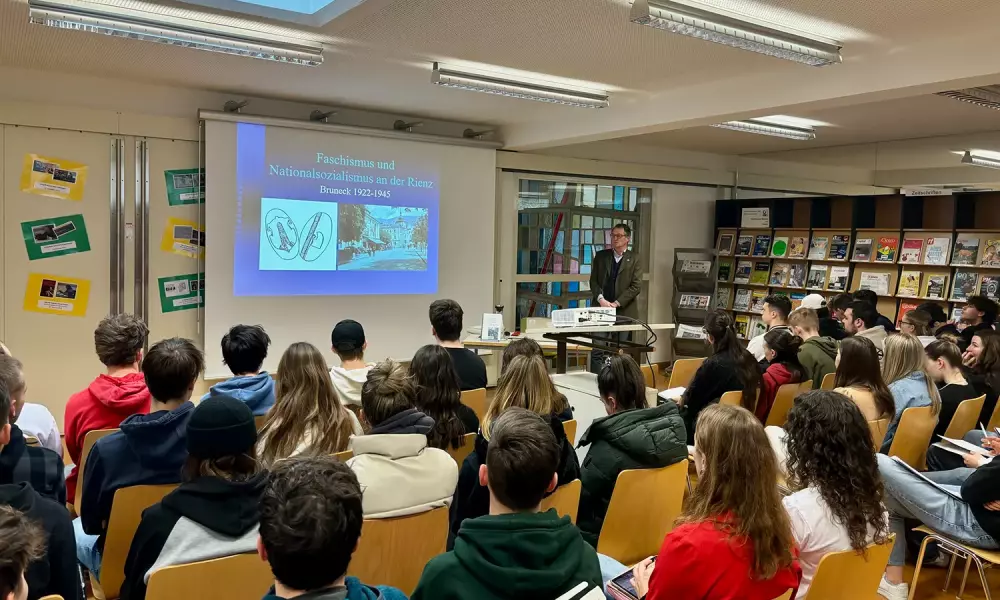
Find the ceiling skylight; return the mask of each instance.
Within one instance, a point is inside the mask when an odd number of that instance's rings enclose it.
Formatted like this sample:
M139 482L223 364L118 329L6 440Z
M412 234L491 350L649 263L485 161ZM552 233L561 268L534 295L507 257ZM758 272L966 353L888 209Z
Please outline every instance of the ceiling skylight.
M363 2L365 0L181 0L184 2L221 10L246 14L318 27L322 26Z

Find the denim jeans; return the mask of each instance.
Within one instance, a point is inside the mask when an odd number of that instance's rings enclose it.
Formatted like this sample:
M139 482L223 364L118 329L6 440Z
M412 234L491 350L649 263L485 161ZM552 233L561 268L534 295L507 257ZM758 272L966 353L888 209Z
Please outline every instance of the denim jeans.
M926 459L929 471L944 471L957 468L964 468L964 461L962 457L951 452L946 451L932 445L928 451ZM963 438L965 441L981 447L984 434L981 430L976 429L965 434Z
M100 570L102 559L101 553L96 548L99 536L87 534L83 530L81 519L78 516L73 522L73 527L76 540L76 552L79 563L87 569L93 577L100 581Z
M1000 549L1000 544L981 528L973 515L969 504L953 497L921 479L886 455L878 454L877 458L885 489L885 504L890 514L890 531L895 534L895 542L888 562L889 566L902 566L905 561L906 543L904 518L917 520L934 530L961 543L983 549ZM954 488L956 492L974 469L963 468L947 471L923 473L927 478L940 485Z
M602 588L608 600L616 600L607 590L607 586L608 582L625 572L629 568L611 557L598 553L598 557L602 575Z

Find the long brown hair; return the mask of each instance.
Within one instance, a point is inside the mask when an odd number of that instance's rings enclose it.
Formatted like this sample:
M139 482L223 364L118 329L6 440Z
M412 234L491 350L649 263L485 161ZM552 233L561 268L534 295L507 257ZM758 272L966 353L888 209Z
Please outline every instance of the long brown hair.
M535 356L515 356L500 377L495 394L481 422L481 431L484 438L490 440L490 425L503 411L512 406L524 408L546 418L553 414L555 406L555 392L542 359Z
M305 342L297 342L288 347L280 359L275 390L276 401L258 437L264 441L260 459L266 466L289 456L307 435L311 435L311 446L306 453L311 455L332 454L347 449L353 426L347 409L342 405L333 385L323 356L315 346Z
M840 348L840 361L836 370L835 383L836 388L865 388L873 395L876 408L880 416L890 416L895 414L895 404L894 399L882 376L880 364L877 350L873 342L867 338L859 336L852 336L842 340Z
M704 469L701 473L696 487L688 497L677 523L682 524L709 521L732 537L750 540L753 553L752 576L758 580L769 580L781 569L790 566L794 559L792 552L795 543L789 520L776 485L778 473L777 461L760 421L746 408L712 403L700 413L695 430L695 449L704 461Z
M463 423L458 414L458 410L461 406L461 395L459 379L449 352L439 345L434 344L424 346L417 351L409 365L409 373L417 387L415 402L417 408L435 420L434 428L427 434L429 446L443 449L461 447L464 434L476 432L467 432Z
M972 369L976 373L985 376L986 382L994 389L1000 389L1000 335L995 331L987 329L983 329L976 332L973 337L979 337L983 348Z

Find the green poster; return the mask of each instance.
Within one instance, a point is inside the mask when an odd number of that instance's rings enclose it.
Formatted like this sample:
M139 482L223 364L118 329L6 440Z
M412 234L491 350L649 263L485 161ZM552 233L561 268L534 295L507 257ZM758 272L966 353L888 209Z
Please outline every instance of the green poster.
M165 313L197 308L204 306L204 273L193 273L159 278L158 285L162 312Z
M77 214L24 222L20 223L29 260L35 260L90 251L90 245L83 215Z
M168 202L170 206L197 204L204 203L205 191L203 178L204 170L194 168L190 169L164 170Z

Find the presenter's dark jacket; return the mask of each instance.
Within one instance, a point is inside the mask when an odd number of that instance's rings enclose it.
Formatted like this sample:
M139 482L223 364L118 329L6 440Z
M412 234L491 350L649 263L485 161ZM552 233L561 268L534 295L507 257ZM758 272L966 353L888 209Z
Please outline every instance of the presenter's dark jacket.
M607 286L615 265L614 249L606 249L599 252L594 256L590 280L590 286L593 296L593 306L599 306L597 299L599 295L603 295L606 300L619 302L618 314L638 319L638 307L636 300L641 288L641 272L638 257L633 251L626 250L618 266L617 276L614 280L614 290Z

